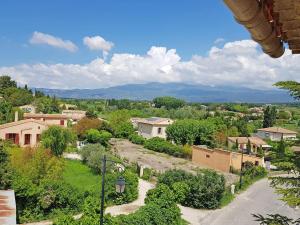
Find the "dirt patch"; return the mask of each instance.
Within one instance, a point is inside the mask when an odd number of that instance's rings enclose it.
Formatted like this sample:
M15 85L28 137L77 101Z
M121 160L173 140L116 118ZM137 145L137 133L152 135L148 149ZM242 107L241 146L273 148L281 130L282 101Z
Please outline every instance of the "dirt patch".
M207 168L203 165L195 164L189 160L175 157L162 153L160 153L146 149L142 146L134 144L127 140L119 139L113 139L109 142L111 142L113 151L114 151L120 156L125 159L129 162L137 162L137 163L153 169L159 172L163 172L170 169L181 169L190 172L195 173L196 169ZM225 176L227 185L237 181L238 177L236 175L228 173L220 172Z

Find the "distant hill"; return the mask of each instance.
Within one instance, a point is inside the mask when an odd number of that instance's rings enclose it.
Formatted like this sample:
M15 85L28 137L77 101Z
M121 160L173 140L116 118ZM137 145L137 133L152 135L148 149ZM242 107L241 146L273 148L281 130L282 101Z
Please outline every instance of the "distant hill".
M178 83L149 83L145 84L132 84L107 88L95 89L72 89L66 90L37 88L46 94L52 96L54 95L63 98L92 99L101 98L106 99L110 98L121 99L123 98L135 100L150 100L159 96L172 96L183 99L190 102L237 102L260 103L274 103L293 102L293 99L289 96L287 92L280 90L256 90L247 88L227 87L224 86L214 87L199 85L194 85Z

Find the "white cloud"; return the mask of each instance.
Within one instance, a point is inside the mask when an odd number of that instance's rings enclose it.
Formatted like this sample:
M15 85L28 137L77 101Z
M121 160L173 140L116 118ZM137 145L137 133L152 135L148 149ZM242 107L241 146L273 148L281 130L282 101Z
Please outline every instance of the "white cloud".
M32 44L45 44L50 46L67 50L71 52L75 52L79 49L78 48L74 43L69 40L64 40L58 37L57 37L47 34L35 31L29 41Z
M102 50L105 57L108 53L114 45L112 42L107 41L103 38L100 36L98 36L90 37L87 36L83 38L83 43L91 50Z
M225 42L225 39L223 38L217 38L214 42L214 44L220 44Z
M262 53L258 44L250 40L230 42L221 47L212 47L206 56L197 55L192 57L191 60L183 61L173 48L169 50L163 47L152 47L145 55L127 54L114 54L108 63L102 59L96 59L86 64L35 64L33 65L25 64L8 67L0 67L0 74L9 74L21 84L28 84L34 87L61 88L99 88L134 83L161 82L179 82L214 86L221 85L229 85L260 89L268 89L272 88L272 84L280 80L296 80L300 81L299 74L300 72L299 55L292 55L288 50L284 56L278 59L273 59Z

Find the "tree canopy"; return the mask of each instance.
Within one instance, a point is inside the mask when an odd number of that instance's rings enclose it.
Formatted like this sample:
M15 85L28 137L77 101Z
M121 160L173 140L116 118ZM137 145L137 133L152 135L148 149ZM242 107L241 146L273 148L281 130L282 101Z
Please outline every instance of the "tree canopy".
M300 83L295 81L281 81L276 83L275 82L274 86L279 87L281 89L288 90L291 96L297 100L300 100Z
M179 99L172 97L166 96L164 97L158 97L154 99L153 100L154 105L155 103L155 107L159 108L164 107L167 109L176 109L181 107L185 105L185 101L180 99Z

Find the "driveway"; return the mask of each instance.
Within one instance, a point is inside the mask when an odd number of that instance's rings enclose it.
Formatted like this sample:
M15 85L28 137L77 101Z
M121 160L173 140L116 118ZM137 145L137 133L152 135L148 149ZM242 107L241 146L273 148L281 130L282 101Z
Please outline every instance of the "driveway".
M146 149L143 146L134 144L127 140L119 139L111 139L110 143L112 144L112 149L120 156L130 162L136 162L146 167L151 168L159 172L163 172L170 169L181 169L190 172L194 173L197 169L202 168L207 168L206 166L193 163L191 160L184 159L171 156L167 154L157 152ZM225 176L227 185L228 184L238 181L238 176L233 174L220 172Z
M266 179L262 179L254 184L250 187L244 192L236 196L233 202L227 206L221 209L213 210L197 210L184 207L180 207L184 218L192 224L195 225L258 225L251 214L256 214L258 213L263 215L270 214L274 214L278 213L286 216L292 218L300 218L300 209L297 210L289 207L283 201L277 200L281 197L275 193L273 188L269 187L269 181Z

